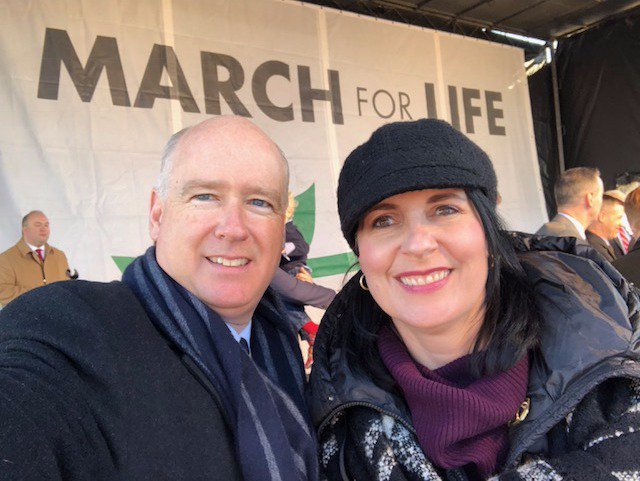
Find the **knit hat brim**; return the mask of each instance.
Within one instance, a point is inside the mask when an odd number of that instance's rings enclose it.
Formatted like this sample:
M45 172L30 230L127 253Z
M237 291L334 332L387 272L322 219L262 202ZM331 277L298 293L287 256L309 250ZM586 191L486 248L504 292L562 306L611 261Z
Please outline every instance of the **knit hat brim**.
M364 179L356 185L349 195L350 198L359 198L359 203L345 206L344 205L341 226L344 234L352 249L357 252L355 242L356 234L359 224L353 224L352 219L361 220L368 211L381 201L390 197L407 192L427 189L476 187L475 183L468 180L471 171L462 167L447 165L415 165L389 172L378 178ZM483 191L486 196L491 197L489 192ZM406 181L409 175L412 181ZM371 189L374 185L377 189Z
M377 129L366 142L353 150L346 159L340 174L337 196L342 231L351 248L356 251L355 238L359 222L368 210L385 198L405 192L433 188L472 188L480 190L493 204L497 200L497 179L490 158L477 144L446 122L435 119L421 119L414 121L390 123Z

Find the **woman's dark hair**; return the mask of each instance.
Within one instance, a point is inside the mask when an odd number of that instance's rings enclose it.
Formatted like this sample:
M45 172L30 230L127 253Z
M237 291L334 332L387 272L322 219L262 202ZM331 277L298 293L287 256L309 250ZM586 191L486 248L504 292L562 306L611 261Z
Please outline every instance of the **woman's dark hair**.
M490 260L484 301L485 315L474 348L478 357L472 368L476 377L487 375L509 369L531 349L536 346L539 335L539 318L531 287L517 257L511 236L504 228L494 206L482 192L476 189L465 189L467 196L477 212L484 230ZM351 315L343 316L338 326L337 339L342 339L352 368L371 378L384 388L391 388L394 384L381 362L377 349L377 333L381 326L391 322L390 318L377 304L369 293L362 290L357 282L362 273L360 272L344 287L340 297L346 302L346 308L352 310Z

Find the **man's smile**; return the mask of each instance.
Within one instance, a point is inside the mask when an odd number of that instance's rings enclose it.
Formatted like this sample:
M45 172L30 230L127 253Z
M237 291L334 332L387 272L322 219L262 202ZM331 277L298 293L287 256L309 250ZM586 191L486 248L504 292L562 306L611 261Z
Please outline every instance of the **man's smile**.
M212 256L207 258L211 263L222 265L226 267L238 267L243 266L249 263L249 259L241 257L239 258L229 258L218 256Z

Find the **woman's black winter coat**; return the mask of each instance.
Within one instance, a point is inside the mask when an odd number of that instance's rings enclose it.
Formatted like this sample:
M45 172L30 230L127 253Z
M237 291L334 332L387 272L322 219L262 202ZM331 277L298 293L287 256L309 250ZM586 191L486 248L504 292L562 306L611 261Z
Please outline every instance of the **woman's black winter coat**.
M640 352L638 322L640 318L638 294L614 268L589 247L577 244L573 238L532 237L514 233L511 238L530 282L542 320L540 347L530 354L530 370L528 392L532 406L525 420L510 429L510 449L505 465L495 480L614 480L640 479ZM341 339L335 337L335 325L350 313L349 300L339 294L322 321L315 345L315 359L310 385L313 419L318 428L323 475L328 480L350 479L429 480L466 479L465 470L437 470L425 457L418 445L409 412L403 399L353 371L347 362Z

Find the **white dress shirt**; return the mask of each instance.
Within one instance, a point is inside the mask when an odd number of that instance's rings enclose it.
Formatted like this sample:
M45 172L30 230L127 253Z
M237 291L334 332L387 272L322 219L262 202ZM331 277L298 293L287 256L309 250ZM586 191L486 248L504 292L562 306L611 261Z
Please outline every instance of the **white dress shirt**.
M239 333L238 333L231 323L225 323L230 331L236 342L240 342L241 338L245 339L249 347L249 351L251 351L251 341L250 343L252 321L250 321L244 329Z
M46 250L44 245L37 247L25 242L30 249L37 255L36 249L41 249L43 259L45 258L46 254L45 250Z

